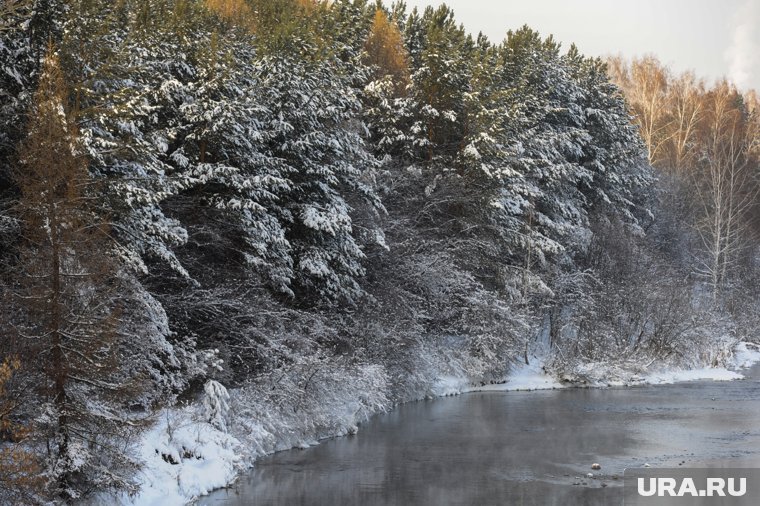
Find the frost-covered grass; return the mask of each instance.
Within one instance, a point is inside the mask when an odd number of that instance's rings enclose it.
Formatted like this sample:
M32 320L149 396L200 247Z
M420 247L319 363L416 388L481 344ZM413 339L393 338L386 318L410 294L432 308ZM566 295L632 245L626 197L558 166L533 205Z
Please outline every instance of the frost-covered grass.
M315 372L310 377L314 384L307 401L291 396L263 394L261 384L230 392L229 408L222 413L214 398L225 393L207 388L207 400L192 405L164 410L157 418L154 427L145 434L139 444L138 453L145 464L139 477L142 487L138 496L119 498L123 504L146 506L163 506L182 505L215 489L229 485L260 456L296 447L304 448L318 443L321 439L354 433L360 423L372 415L393 408L384 392L388 387L385 369L377 366L339 367L335 364L329 371ZM692 368L676 367L667 362L620 361L616 363L586 363L575 367L575 378L552 376L541 357L532 357L530 364L515 366L503 383L482 385L451 369L440 375L417 397L433 397L480 391L505 391L565 388L580 384L597 387L614 385L657 384L709 379L723 381L743 378L739 370L760 361L760 346L740 342L718 367L701 366ZM296 385L282 378L282 387L292 392Z

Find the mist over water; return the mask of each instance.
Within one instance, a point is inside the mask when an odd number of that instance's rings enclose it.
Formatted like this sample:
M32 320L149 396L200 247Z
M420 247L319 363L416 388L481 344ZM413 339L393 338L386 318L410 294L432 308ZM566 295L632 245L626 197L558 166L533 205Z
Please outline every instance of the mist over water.
M404 405L363 425L358 435L329 441L309 449L286 451L257 461L255 468L231 490L217 492L200 502L213 505L402 504L437 505L498 504L537 505L599 505L622 504L622 480L624 469L648 464L654 467L760 467L760 431L755 424L760 412L760 368L751 370L752 379L732 382L700 382L621 389L575 389L531 392L479 393ZM603 465L593 478L586 477L595 461Z

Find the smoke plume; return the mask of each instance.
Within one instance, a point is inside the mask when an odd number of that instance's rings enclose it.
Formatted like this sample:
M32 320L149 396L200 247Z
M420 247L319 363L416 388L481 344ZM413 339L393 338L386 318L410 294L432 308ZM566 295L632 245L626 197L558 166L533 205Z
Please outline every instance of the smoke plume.
M726 54L729 65L729 78L741 89L760 88L760 3L755 0L746 0L739 8L735 14L732 43Z

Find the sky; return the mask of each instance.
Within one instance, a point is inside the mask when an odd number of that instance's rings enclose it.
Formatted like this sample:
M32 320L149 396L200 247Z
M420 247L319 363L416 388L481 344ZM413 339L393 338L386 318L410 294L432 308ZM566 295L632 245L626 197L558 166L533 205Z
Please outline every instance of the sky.
M695 74L710 81L726 76L744 90L752 88L760 91L760 0L477 0L446 0L447 5L453 8L457 19L471 33L476 34L481 31L494 41L502 40L507 31L527 24L544 35L553 34L566 48L574 41L583 54L593 56L620 55L630 57L653 54L676 71L694 70ZM440 4L440 0L406 0L408 8Z

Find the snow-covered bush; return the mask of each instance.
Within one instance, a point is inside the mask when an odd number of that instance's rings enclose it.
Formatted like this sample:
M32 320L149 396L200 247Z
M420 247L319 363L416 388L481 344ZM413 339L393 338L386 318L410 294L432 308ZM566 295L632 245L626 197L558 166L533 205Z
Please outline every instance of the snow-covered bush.
M214 427L223 432L227 432L227 428L230 396L226 388L220 383L214 380L208 380L204 386L203 408L204 412L204 419Z
M270 372L233 393L233 415L236 424L231 430L245 440L252 438L261 454L296 446L307 446L322 438L356 432L358 424L373 414L388 409L392 406L388 398L388 377L383 367L378 365L353 364L348 359L315 356L302 358L296 362Z

